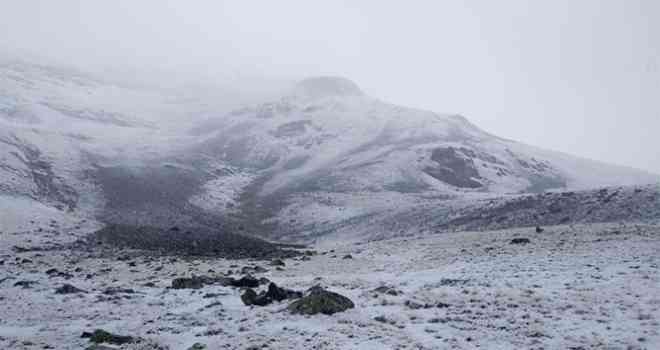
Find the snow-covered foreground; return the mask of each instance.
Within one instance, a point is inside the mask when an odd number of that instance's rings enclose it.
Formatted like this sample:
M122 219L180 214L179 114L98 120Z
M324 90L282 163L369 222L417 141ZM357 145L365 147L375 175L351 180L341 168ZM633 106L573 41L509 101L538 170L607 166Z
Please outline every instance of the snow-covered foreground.
M287 259L281 269L259 261L199 260L169 257L154 258L119 252L114 259L100 258L69 250L16 252L12 245L29 246L33 232L0 234L0 349L82 349L92 344L80 337L83 332L101 328L118 334L144 337L171 349L187 349L198 341L212 349L469 349L660 349L660 226L625 224L546 227L541 234L530 228L485 232L466 232L356 244L312 247L319 252L309 260ZM284 287L301 290L320 284L353 300L356 308L329 316L290 315L284 302L262 307L243 306L238 289L213 285L198 289L170 290L172 278L194 275L219 275L257 264L270 270L259 274ZM57 295L54 290L67 282L88 293ZM134 294L127 291L103 294L109 286L133 289ZM528 244L511 244L513 238L529 238ZM14 285L19 281L36 281L29 288ZM373 291L380 286L391 286L394 291ZM52 235L50 243L68 238Z

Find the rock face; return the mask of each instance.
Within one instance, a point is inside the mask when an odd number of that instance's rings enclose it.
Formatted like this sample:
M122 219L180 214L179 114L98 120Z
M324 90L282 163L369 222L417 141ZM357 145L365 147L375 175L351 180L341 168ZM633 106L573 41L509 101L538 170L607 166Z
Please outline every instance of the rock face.
M479 173L475 167L474 160L465 154L466 150L461 150L451 147L439 148L434 149L431 156L431 160L438 164L435 166L429 166L424 171L431 176L450 185L463 188L478 188L483 185L474 179L480 179Z
M320 313L327 315L331 315L335 313L342 312L355 307L354 303L346 297L336 293L328 291L320 286L316 286L309 289L306 293L304 297L290 304L287 309L293 314L315 315Z

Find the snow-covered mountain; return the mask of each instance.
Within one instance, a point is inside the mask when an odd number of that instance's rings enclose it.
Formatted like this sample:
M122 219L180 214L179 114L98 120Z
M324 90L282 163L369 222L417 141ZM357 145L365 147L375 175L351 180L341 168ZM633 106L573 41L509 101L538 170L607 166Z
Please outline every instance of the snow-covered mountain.
M541 149L491 135L457 115L446 115L389 104L368 96L350 80L334 77L304 79L272 102L253 104L227 113L206 95L189 99L190 91L118 84L69 69L6 60L0 67L0 197L5 201L25 197L60 210L109 222L145 223L164 226L187 220L226 225L273 238L308 239L332 233L348 224L409 211L422 207L441 207L495 196L639 184L658 183L659 177L642 171L596 162Z

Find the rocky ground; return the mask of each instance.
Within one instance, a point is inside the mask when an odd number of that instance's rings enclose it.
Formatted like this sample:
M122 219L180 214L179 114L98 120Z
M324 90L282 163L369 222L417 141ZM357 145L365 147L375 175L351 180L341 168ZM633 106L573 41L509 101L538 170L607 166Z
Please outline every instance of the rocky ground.
M102 255L67 248L67 244L83 235L86 223L72 223L67 228L52 222L50 229L0 232L0 348L11 349L167 349L529 349L660 349L660 226L644 224L600 224L544 227L540 233L534 227L482 232L460 232L346 245L328 243L280 261L241 259L236 260L158 256L125 249ZM302 292L317 284L350 300L338 298L327 304L345 306L341 313L306 315L297 294L279 301L269 299L266 306L247 305L243 302L265 296L268 284L266 279L285 289ZM258 281L253 294L238 282L248 274ZM127 344L93 346L93 340ZM95 332L98 328L112 333Z

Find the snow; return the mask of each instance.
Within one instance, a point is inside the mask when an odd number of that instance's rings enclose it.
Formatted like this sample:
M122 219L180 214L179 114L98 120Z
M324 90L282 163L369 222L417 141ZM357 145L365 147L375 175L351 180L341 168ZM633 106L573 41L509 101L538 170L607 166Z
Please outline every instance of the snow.
M230 265L249 266L260 262L207 259L133 258L137 267L111 259L87 257L83 253L56 250L46 255L22 252L21 257L33 260L32 264L6 264L5 275L16 278L0 284L0 296L7 307L0 310L0 347L35 349L48 344L58 349L80 349L87 341L80 338L81 332L101 328L121 334L144 337L173 349L185 349L197 341L213 348L241 349L266 344L272 349L306 348L349 349L392 349L406 347L421 349L453 348L457 349L564 348L655 348L660 346L660 276L659 272L660 226L619 224L546 227L545 233L536 234L532 228L484 232L466 232L388 240L357 245L333 242L313 247L322 253L305 262L287 258L284 271L271 270L262 275L282 286L301 290L318 283L353 300L357 308L330 316L296 316L284 311L286 303L278 303L265 307L245 307L240 301L240 291L229 287L208 286L196 291L166 289L173 277L233 269ZM132 287L138 293L107 300L101 292L108 286ZM91 293L71 296L55 295L52 290L63 283L70 283ZM69 271L81 266L82 271L69 280L47 276L42 272L51 267ZM391 286L403 292L397 296L375 293L373 289L383 285ZM20 289L12 285L20 278L40 282L32 289ZM529 237L531 244L514 246L508 242L515 237ZM442 302L446 307L414 308L410 302L434 305ZM157 284L154 288L142 286L148 280ZM219 293L216 298L203 298L206 293ZM90 279L84 279L88 272L96 275ZM208 331L216 331L218 335L203 335ZM350 253L354 259L340 259ZM381 315L388 323L376 320ZM20 345L27 340L35 345Z

